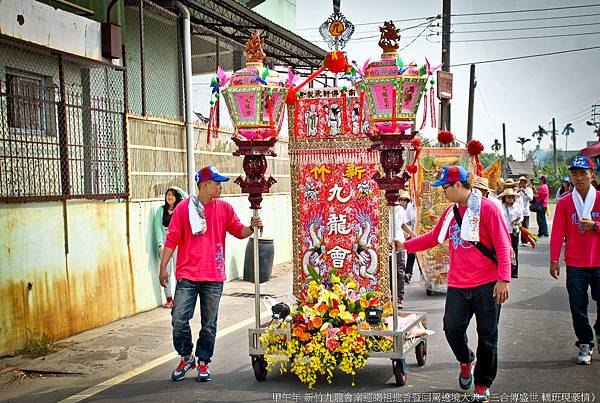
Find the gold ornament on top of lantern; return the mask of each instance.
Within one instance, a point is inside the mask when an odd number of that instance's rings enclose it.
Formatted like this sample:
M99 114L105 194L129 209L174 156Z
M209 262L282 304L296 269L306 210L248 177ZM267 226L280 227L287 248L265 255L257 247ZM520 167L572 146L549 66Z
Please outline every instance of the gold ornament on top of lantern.
M413 127L415 118L428 78L428 69L424 66L419 69L416 65L412 64L405 66L398 54L400 35L400 30L396 28L391 20L379 28L381 33L379 44L383 51L381 59L370 63L364 71L364 78L359 84L366 97L368 108L368 118L374 131L378 134L400 134Z

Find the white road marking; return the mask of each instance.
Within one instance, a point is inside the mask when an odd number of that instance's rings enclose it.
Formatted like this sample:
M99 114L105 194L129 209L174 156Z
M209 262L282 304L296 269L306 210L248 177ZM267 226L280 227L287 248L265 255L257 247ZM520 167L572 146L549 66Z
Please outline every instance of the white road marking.
M62 400L58 403L71 403L78 402L91 397L100 393L103 391L156 367L161 365L178 357L177 352L171 352L147 363L139 367L105 381ZM216 340L218 339L254 323L254 316L217 332ZM264 312L260 319L266 319L270 315Z

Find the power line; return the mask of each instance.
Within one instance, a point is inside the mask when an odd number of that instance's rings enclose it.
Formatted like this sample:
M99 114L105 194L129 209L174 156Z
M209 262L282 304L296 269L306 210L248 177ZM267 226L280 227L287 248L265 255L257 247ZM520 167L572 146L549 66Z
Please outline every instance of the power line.
M455 40L452 41L452 43L471 42L479 42L500 41L515 40L538 39L548 38L565 37L579 36L586 35L595 35L600 34L600 30L596 32L580 33L565 34L549 35L518 37L499 38L479 39Z
M418 38L422 36L425 31L429 28L430 28L433 23L433 20L429 25L424 28L413 40L406 45L399 49L401 50L398 51L401 51L405 49L415 42Z
M569 6L549 8L535 9L516 10L504 11L497 11L474 13L451 14L451 18L452 17L475 16L484 15L509 14L514 13L535 12L546 11L560 10L581 8L598 7L600 6L600 4L595 4L591 5L585 5Z
M441 15L438 14L437 16L433 16L413 18L393 20L391 20L395 23L400 22L404 22L424 20L432 20L441 19ZM382 21L368 21L370 22L356 23L353 25L355 26L376 25L382 24ZM297 28L296 31L311 30L319 29L320 25L316 27Z
M353 40L365 39L368 38L379 37L381 34L379 30L370 30L366 31L360 32L360 34L377 33L376 35L372 35L367 37L357 38L350 38ZM410 30L421 27L424 25L430 24L433 22L430 20L422 23L405 28L401 28L399 32L402 32ZM310 36L319 37L320 37L320 33L315 33L311 34L307 34L307 39L310 39Z
M547 27L542 27L538 26L532 27L512 28L500 29L478 30L460 31L456 31L450 32L453 34L467 34L474 33L497 32L502 32L515 31L528 30L551 29L563 28L572 27L578 27L587 26L600 25L600 24L596 23L586 23L582 24L576 24L558 25Z
M553 52L536 54L520 56L504 58L485 60L473 62L456 64L451 65L448 67L453 67L468 66L472 64L485 64L490 63L507 61L524 59L538 57L555 55L588 50L600 49L600 46L592 46L594 47L579 48Z
M600 16L600 13L592 13L594 14L578 15L559 16L549 17L538 17L534 18L514 19L505 20L483 21L456 22L452 22L452 25L461 25L484 24L509 23L531 21L537 21L546 20L544 21L555 19L574 18L589 17L596 16Z

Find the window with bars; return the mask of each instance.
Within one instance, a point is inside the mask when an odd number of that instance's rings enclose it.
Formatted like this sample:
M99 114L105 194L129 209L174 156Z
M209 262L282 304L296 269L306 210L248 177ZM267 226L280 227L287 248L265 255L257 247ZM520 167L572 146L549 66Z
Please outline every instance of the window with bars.
M45 77L30 73L7 69L6 73L7 109L7 120L10 131L19 133L43 135L47 133L47 125L45 100L46 98Z

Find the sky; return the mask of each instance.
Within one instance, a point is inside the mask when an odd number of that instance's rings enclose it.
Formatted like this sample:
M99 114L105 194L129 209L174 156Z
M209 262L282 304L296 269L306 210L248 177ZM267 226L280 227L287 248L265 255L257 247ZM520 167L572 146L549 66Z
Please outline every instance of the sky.
M515 142L518 137L532 138L526 145L526 149L533 149L538 143L531 135L540 125L550 132L552 117L556 118L557 148L564 150L566 137L560 134L566 123L572 123L575 130L568 138L568 150L585 148L587 142L597 140L592 129L584 123L590 119L592 104L600 104L600 49L585 51L525 59L476 65L476 82L473 138L483 142L486 152L491 152L491 145L495 139L502 143L502 122L506 125L507 153L521 160L521 146ZM454 78L451 112L451 129L457 138L466 141L469 76L469 64L474 62L587 47L600 46L600 0L579 0L569 1L547 0L452 0L451 72ZM361 67L366 58L377 59L382 51L377 47L379 25L385 20L418 20L396 22L396 27L403 29L400 47L408 45L427 26L405 29L426 22L424 18L442 13L442 0L407 1L403 0L341 0L341 12L357 27L345 50L349 60L356 60ZM318 27L333 12L331 0L296 0L296 33L326 49L326 45L318 33ZM405 62L414 61L421 65L427 57L434 66L441 62L441 19L438 26L429 28L400 54ZM549 35L568 35L560 37L518 40L497 40L503 38ZM558 8L564 9L513 13L497 13L505 11ZM437 129L429 128L421 132L430 139L436 138ZM547 136L541 142L541 149L552 148L551 137ZM460 42L474 39L495 39L490 41ZM502 30L504 31L467 33L463 31L484 31ZM514 21L518 19L538 19L531 21ZM461 15L459 14L487 13L480 15ZM592 32L597 33L592 35L575 35Z

